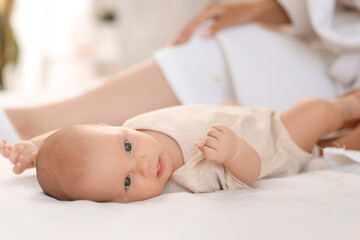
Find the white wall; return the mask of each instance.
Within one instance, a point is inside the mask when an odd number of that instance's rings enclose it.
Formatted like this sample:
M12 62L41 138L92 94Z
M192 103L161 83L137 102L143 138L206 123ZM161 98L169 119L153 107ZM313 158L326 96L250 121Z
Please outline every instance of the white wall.
M212 1L206 0L147 0L123 0L119 11L121 15L121 23L122 43L123 53L125 57L123 60L122 66L126 66L133 63L150 56L154 51L171 42L187 21L205 6L205 4Z
M45 87L54 89L61 88L69 88L74 85L82 85L91 79L95 79L106 74L123 69L149 57L154 51L171 42L187 21L212 0L75 0L16 0L12 19L12 23L16 37L20 47L20 59L15 71L14 79L10 79L14 88L26 91L38 90ZM98 13L107 8L115 9L117 20L111 24L105 24L98 19Z

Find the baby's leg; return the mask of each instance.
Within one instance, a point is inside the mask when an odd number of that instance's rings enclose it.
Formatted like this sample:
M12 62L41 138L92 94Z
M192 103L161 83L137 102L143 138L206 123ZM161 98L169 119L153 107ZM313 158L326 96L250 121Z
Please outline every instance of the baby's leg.
M329 147L333 147L344 148L354 150L360 150L360 143L359 138L360 140L360 123L359 125L346 134L342 136L332 139L321 140L316 144L322 148Z
M332 132L342 127L346 122L360 118L360 93L358 93L343 97L334 101L329 101L321 99L314 99L314 98L302 100L286 111L281 116L282 120L290 135L298 146L307 151L311 151L314 145L319 141L320 137Z

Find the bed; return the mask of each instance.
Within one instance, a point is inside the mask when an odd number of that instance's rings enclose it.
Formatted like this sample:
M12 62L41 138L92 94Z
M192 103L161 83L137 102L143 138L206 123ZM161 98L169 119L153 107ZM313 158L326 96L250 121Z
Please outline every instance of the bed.
M115 203L99 203L88 201L58 201L43 194L36 180L34 168L19 176L12 174L12 167L8 160L0 158L0 239L328 239L360 239L360 164L356 162L360 160L359 152L329 149L324 158L314 159L300 174L284 178L265 179L258 181L252 190L221 191L201 194L181 193L170 193L145 201L125 204ZM19 98L12 95L0 94L0 103L15 105ZM23 95L20 99L31 104L37 102L29 95ZM57 95L50 93L48 97ZM329 166L328 161L334 166Z

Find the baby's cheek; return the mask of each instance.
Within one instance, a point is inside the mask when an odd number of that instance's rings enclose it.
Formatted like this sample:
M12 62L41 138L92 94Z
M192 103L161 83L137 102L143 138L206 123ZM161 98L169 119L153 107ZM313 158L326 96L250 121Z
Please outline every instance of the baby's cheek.
M156 194L156 196L161 195L165 187L165 186L161 184L159 185L158 186L156 191L154 191L154 194Z
M147 192L143 192L142 200L145 200L153 198L158 196L161 195L162 191L163 190L159 187L156 188L148 189Z
M146 188L141 191L143 199L148 199L161 195L161 194L163 191L164 186L163 186L159 183L152 183L154 184L149 184Z

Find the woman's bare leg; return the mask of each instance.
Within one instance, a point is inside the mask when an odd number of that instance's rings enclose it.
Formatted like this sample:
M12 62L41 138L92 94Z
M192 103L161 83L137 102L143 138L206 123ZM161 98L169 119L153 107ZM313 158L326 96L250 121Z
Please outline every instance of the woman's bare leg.
M167 82L161 71L154 60L150 59L113 77L100 86L84 93L78 96L51 104L34 107L7 109L5 111L22 139L28 139L38 135L67 125L87 123L98 123L103 122L112 125L120 125L129 118L141 113L161 108L180 104Z
M307 151L311 151L314 145L319 141L320 137L339 129L343 126L345 122L351 121L356 119L360 119L360 93L358 93L338 99L332 102L321 99L306 99L297 103L291 108L283 113L281 117L290 135L298 146Z

